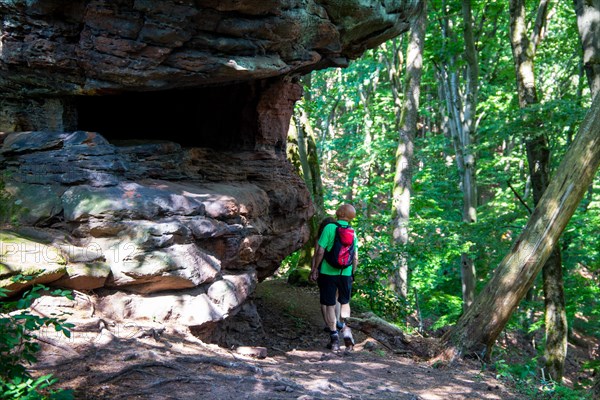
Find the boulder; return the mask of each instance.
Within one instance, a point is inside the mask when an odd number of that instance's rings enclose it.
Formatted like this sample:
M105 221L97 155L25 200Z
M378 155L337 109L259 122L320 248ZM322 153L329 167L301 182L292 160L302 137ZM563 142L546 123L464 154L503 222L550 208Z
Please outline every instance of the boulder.
M0 231L0 287L6 289L9 295L25 289L37 284L44 284L55 281L65 275L67 263L60 250L55 247L25 238L12 232Z
M285 159L273 153L207 151L197 148L186 148L167 142L129 145L118 147L106 141L100 134L80 132L67 133L31 131L7 134L0 150L4 157L1 162L13 172L5 178L11 201L28 206L28 212L13 215L22 236L6 232L3 237L4 265L12 269L22 257L27 262L20 265L22 274L36 276L27 285L38 282L81 291L103 289L100 301L116 316L159 320L180 315L181 323L199 325L205 321L218 322L239 308L252 293L257 282L271 275L279 266L283 258L302 245L308 232L303 226L313 212L308 193ZM75 166L82 161L112 175L111 182L96 174L88 174L81 180L52 180L47 184L28 175L35 163L63 175L68 169L64 161L70 158ZM152 153L161 149L175 152L179 162L168 169L156 168L152 179L139 175L157 160ZM14 292L25 287L6 281L5 286ZM53 254L53 262L42 266L39 261ZM174 311L180 299L189 309ZM119 300L111 306L105 297ZM193 316L192 309L205 314ZM227 158L229 163L212 163ZM140 303L130 305L128 298ZM151 316L145 307L153 309Z

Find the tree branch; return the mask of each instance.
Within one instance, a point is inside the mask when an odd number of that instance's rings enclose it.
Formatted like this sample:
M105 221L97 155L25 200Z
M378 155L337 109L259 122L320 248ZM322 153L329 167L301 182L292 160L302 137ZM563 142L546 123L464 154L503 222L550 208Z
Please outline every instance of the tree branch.
M509 187L521 203L528 211L530 215L531 215L533 211L531 209L522 198L514 188L509 180L507 183Z

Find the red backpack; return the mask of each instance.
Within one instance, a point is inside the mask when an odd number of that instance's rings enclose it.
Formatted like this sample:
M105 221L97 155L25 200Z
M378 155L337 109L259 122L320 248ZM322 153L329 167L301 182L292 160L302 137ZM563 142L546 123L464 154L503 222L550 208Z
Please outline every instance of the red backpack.
M355 233L353 228L349 225L347 226L343 226L336 222L332 222L337 226L333 245L329 251L325 251L324 257L328 264L335 268L344 269L352 265L355 257L354 237Z

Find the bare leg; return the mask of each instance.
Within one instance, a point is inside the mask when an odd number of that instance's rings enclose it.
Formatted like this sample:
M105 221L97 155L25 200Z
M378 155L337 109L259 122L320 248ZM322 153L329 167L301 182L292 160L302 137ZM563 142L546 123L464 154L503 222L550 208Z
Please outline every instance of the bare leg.
M343 320L350 317L351 310L350 307L349 303L345 304L340 305L340 316L342 320Z
M336 331L336 317L335 306L329 306L321 305L321 308L323 316L325 323L331 332L332 331Z
M344 322L342 330L342 335L346 349L346 351L352 350L354 345L354 341L351 330L348 325ZM350 316L350 304L341 304L341 320L343 321Z
M330 332L330 342L327 347L336 352L340 350L339 343L339 337L336 326L336 320L335 305L329 306L321 305L322 312L324 317L325 321Z

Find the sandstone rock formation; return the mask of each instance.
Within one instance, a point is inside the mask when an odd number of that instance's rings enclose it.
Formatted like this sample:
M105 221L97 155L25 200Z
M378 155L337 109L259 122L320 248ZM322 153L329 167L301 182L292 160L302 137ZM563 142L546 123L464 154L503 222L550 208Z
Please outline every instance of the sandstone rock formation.
M301 246L307 239L306 223L313 211L308 192L285 157L286 135L295 102L302 96L296 78L313 70L334 66L343 66L366 50L409 29L409 20L419 7L418 0L176 0L73 0L0 0L0 164L10 201L4 207L10 214L0 240L0 277L11 290L19 290L36 281L82 290L97 290L99 306L115 318L175 319L193 327L224 319L242 306L258 282L274 273L283 258ZM43 275L35 268L23 268L19 260L27 255L47 271ZM20 273L36 279L12 284L7 279ZM51 261L43 253L57 255Z
M253 291L257 282L272 274L279 266L282 259L304 243L307 235L305 224L312 211L308 193L288 162L275 154L264 151L244 151L230 152L196 148L185 149L173 142L126 142L116 147L99 134L81 131L71 132L32 131L4 134L0 155L5 174L5 187L14 205L10 217L18 222L11 230L0 234L0 284L13 292L37 283L81 290L103 289L98 308L115 319L146 318L155 320L176 319L181 323L197 326L224 318L241 306ZM32 280L12 282L10 278L18 274L28 276Z

